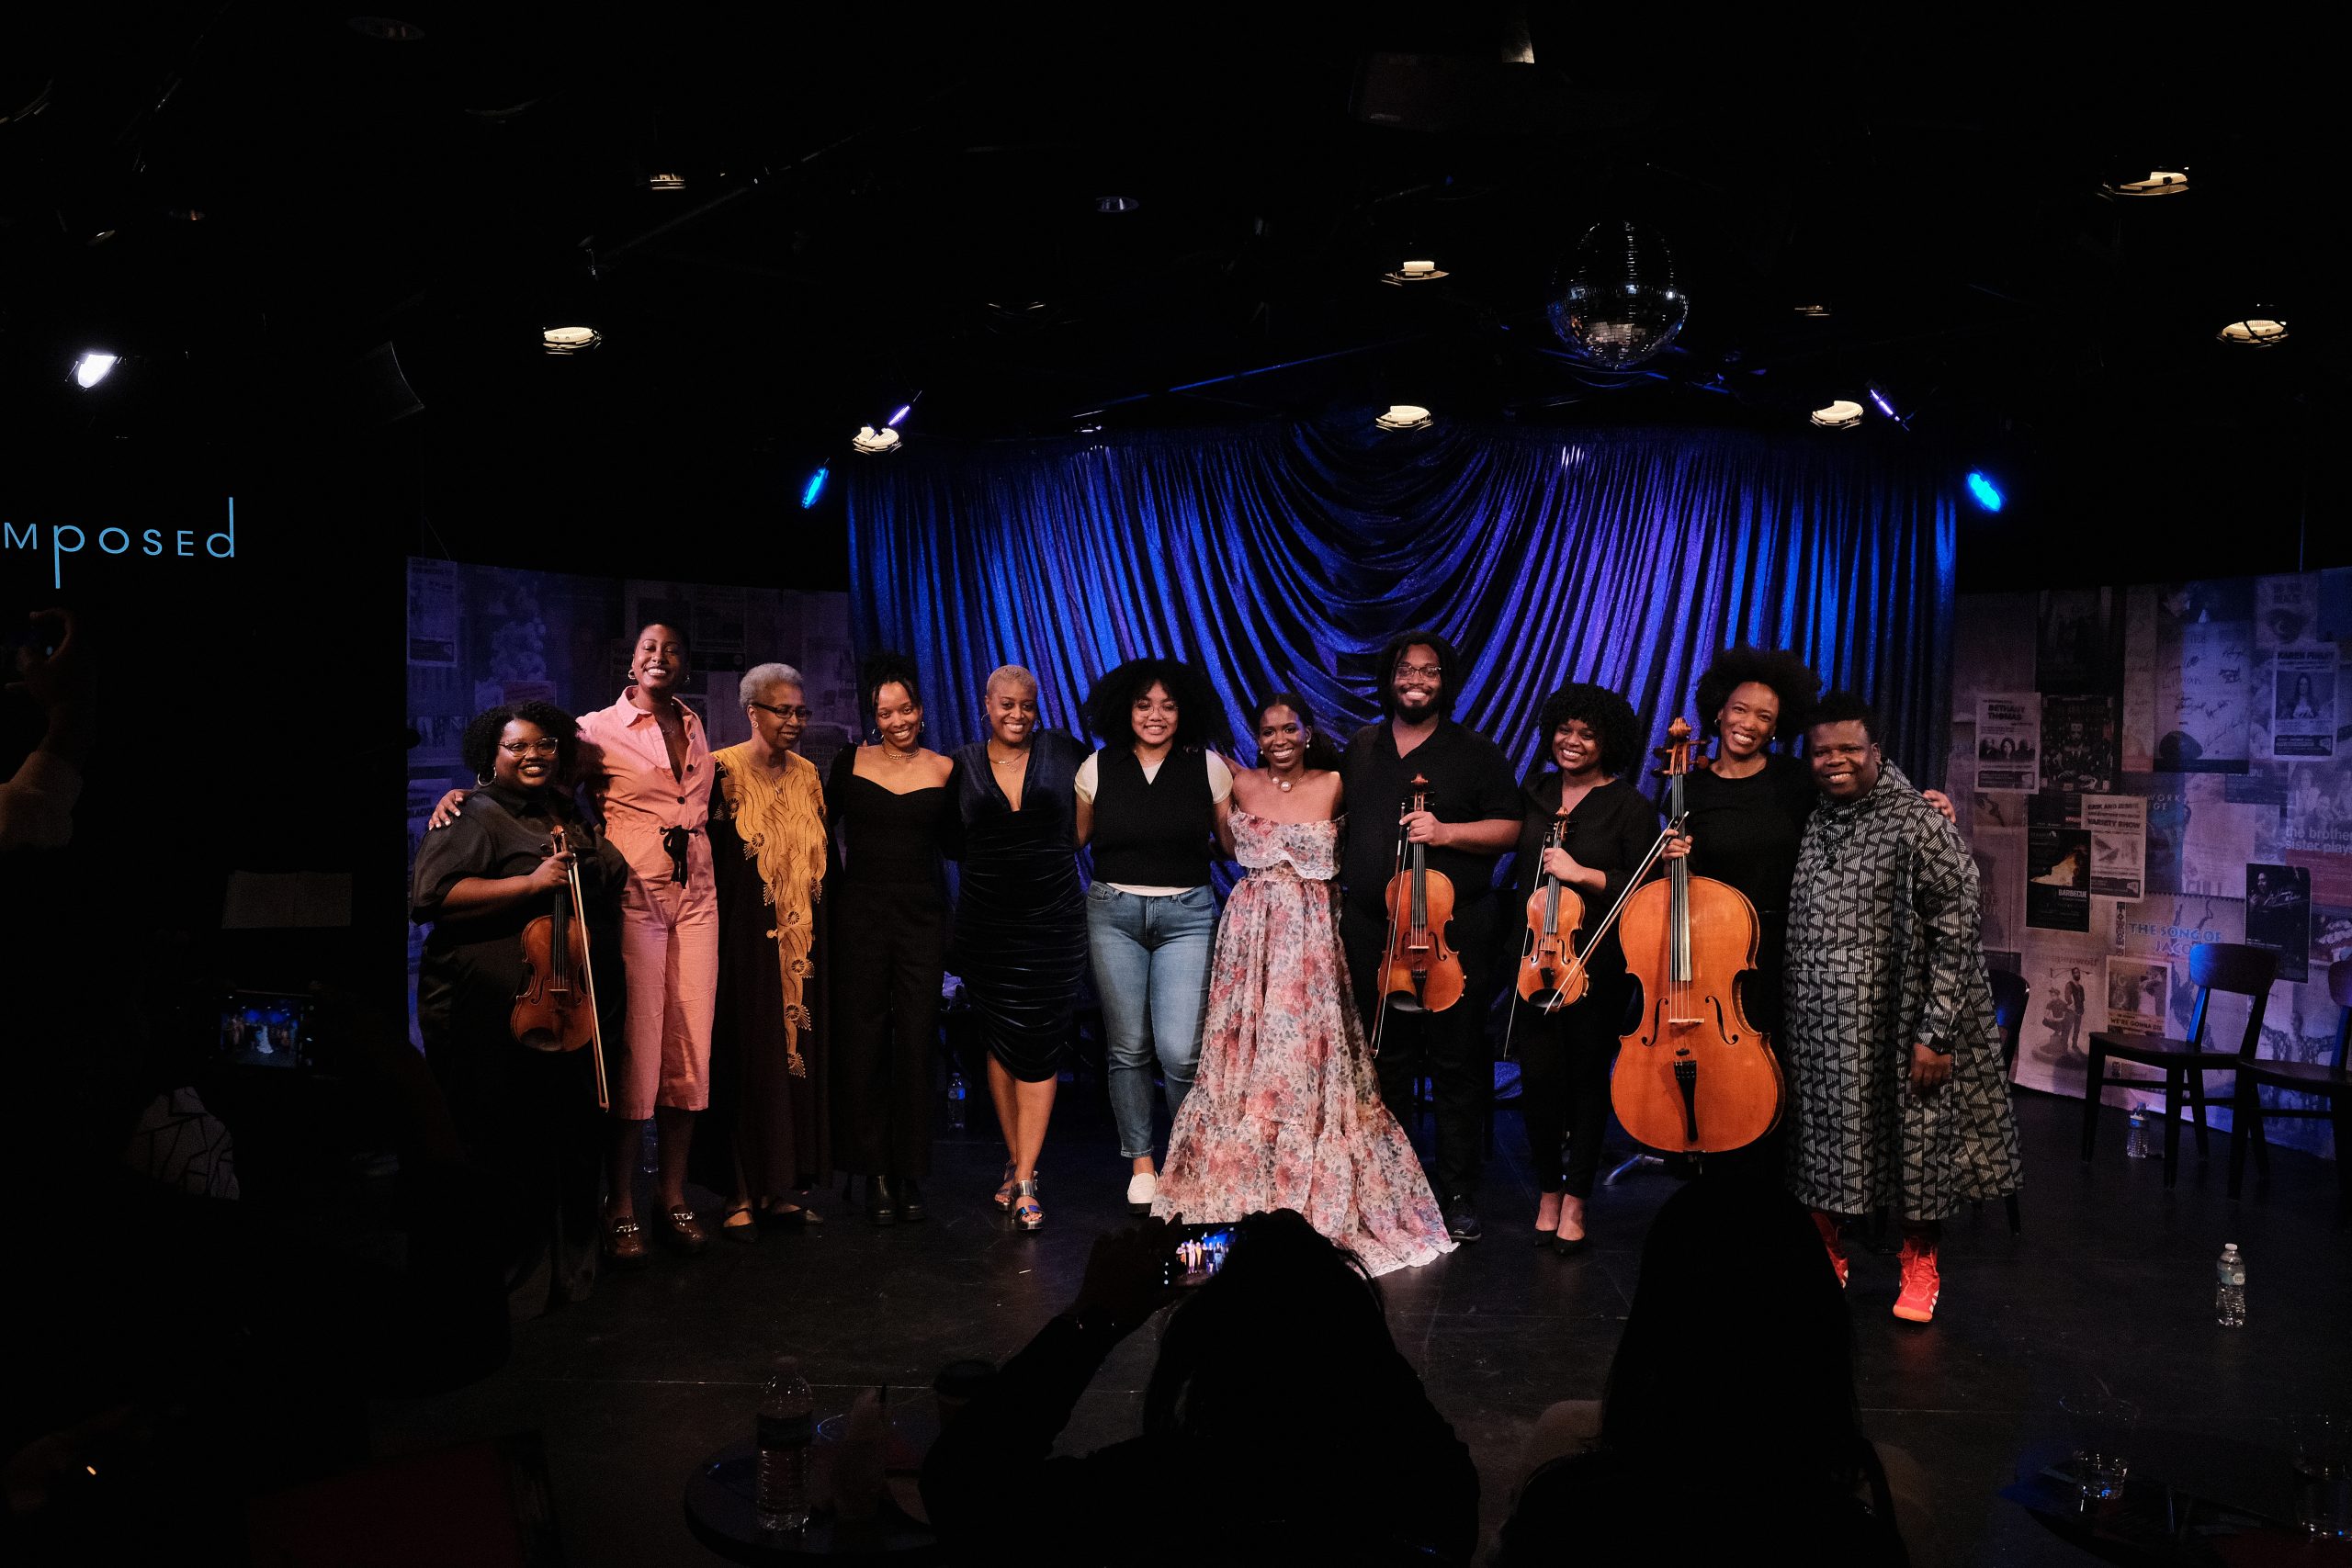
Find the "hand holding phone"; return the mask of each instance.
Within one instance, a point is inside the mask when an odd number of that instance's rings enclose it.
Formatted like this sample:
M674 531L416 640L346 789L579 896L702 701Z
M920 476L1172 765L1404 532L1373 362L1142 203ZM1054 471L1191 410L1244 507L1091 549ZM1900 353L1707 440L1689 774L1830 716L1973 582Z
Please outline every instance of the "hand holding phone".
M1174 1244L1169 1221L1150 1218L1098 1237L1090 1255L1086 1274L1069 1314L1082 1323L1101 1323L1122 1334L1133 1330L1174 1299L1164 1274Z

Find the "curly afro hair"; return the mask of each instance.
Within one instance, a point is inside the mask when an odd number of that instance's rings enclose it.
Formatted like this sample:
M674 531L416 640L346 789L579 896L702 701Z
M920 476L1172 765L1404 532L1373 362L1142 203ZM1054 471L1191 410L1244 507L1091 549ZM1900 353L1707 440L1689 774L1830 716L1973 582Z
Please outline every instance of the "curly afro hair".
M888 683L902 684L919 709L923 705L922 694L913 662L908 656L892 650L881 650L869 657L859 668L859 688L863 723L869 727L873 724L880 688Z
M1720 653L1699 679L1696 694L1702 737L1712 738L1718 733L1717 716L1737 686L1752 682L1765 685L1774 693L1780 704L1774 736L1793 738L1804 730L1821 687L1820 678L1792 652L1736 646Z
M1393 716L1396 710L1395 672L1408 649L1416 644L1430 647L1435 652L1442 675L1435 710L1441 716L1451 716L1461 681L1466 676L1467 667L1458 649L1448 639L1432 631L1414 628L1391 638L1379 653L1374 668L1378 699L1383 714Z
M560 782L574 779L578 756L577 722L571 715L551 703L535 700L496 705L480 713L469 721L461 738L460 754L463 764L479 779L487 780L493 775L496 754L505 725L514 721L527 722L558 739L557 773Z
M1089 728L1110 747L1134 742L1133 706L1155 683L1162 686L1176 702L1178 711L1173 744L1182 750L1217 744L1225 740L1223 708L1204 678L1188 663L1171 659L1147 657L1128 660L1100 677L1089 693L1084 709Z
M1573 682L1557 689L1545 700L1539 717L1539 734L1544 758L1548 765L1552 738L1562 725L1571 720L1581 721L1590 728L1599 742L1600 772L1611 778L1622 776L1638 765L1644 738L1631 705L1621 694L1593 683Z

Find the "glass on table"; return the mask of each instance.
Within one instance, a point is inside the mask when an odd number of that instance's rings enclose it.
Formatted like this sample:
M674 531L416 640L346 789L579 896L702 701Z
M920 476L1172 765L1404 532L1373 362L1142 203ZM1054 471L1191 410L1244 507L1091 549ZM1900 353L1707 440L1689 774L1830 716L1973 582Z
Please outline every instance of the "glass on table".
M2312 1537L2332 1540L2352 1540L2352 1416L2330 1414L2311 1414L2287 1417L2293 1464L2298 1476L2297 1503L2298 1523Z
M2059 1403L2067 1423L2072 1450L2071 1466L2080 1496L2086 1501L2108 1501L2121 1496L2129 1474L2131 1448L2140 1412L2138 1405L2099 1388L2067 1393Z

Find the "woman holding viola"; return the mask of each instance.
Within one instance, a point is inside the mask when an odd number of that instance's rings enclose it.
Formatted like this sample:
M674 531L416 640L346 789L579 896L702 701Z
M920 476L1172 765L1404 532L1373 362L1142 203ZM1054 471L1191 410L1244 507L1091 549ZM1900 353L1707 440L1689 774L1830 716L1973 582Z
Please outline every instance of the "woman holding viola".
M1521 1064L1521 1105L1540 1199L1535 1226L1539 1245L1548 1242L1564 1257L1587 1247L1586 1208L1597 1174L1610 1113L1610 1077L1630 999L1624 956L1613 926L1595 942L1590 936L1656 845L1659 824L1657 809L1631 777L1640 762L1642 733L1626 699L1595 684L1571 683L1551 694L1539 716L1546 754L1525 784L1525 808L1517 858L1519 910L1543 892L1546 876L1580 899L1584 910L1575 951L1586 953L1584 996L1556 1007L1549 991L1514 1002L1513 1042Z

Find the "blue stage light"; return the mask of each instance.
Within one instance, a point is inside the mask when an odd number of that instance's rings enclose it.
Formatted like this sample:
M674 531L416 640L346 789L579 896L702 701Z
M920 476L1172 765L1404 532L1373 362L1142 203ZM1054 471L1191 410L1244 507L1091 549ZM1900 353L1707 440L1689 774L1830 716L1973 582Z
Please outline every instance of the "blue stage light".
M830 467L820 466L810 475L804 487L800 502L802 509L813 509L820 497L830 474Z
M2005 504L2004 494L1989 477L1981 470L1972 470L1966 475L1965 484L1973 499L1979 507L1988 513L1999 513Z
M896 428L910 414L911 404L901 404L889 417L886 423L888 427Z
M1895 409L1888 396L1876 382L1868 385L1868 395L1880 412L1887 417L1899 419Z

